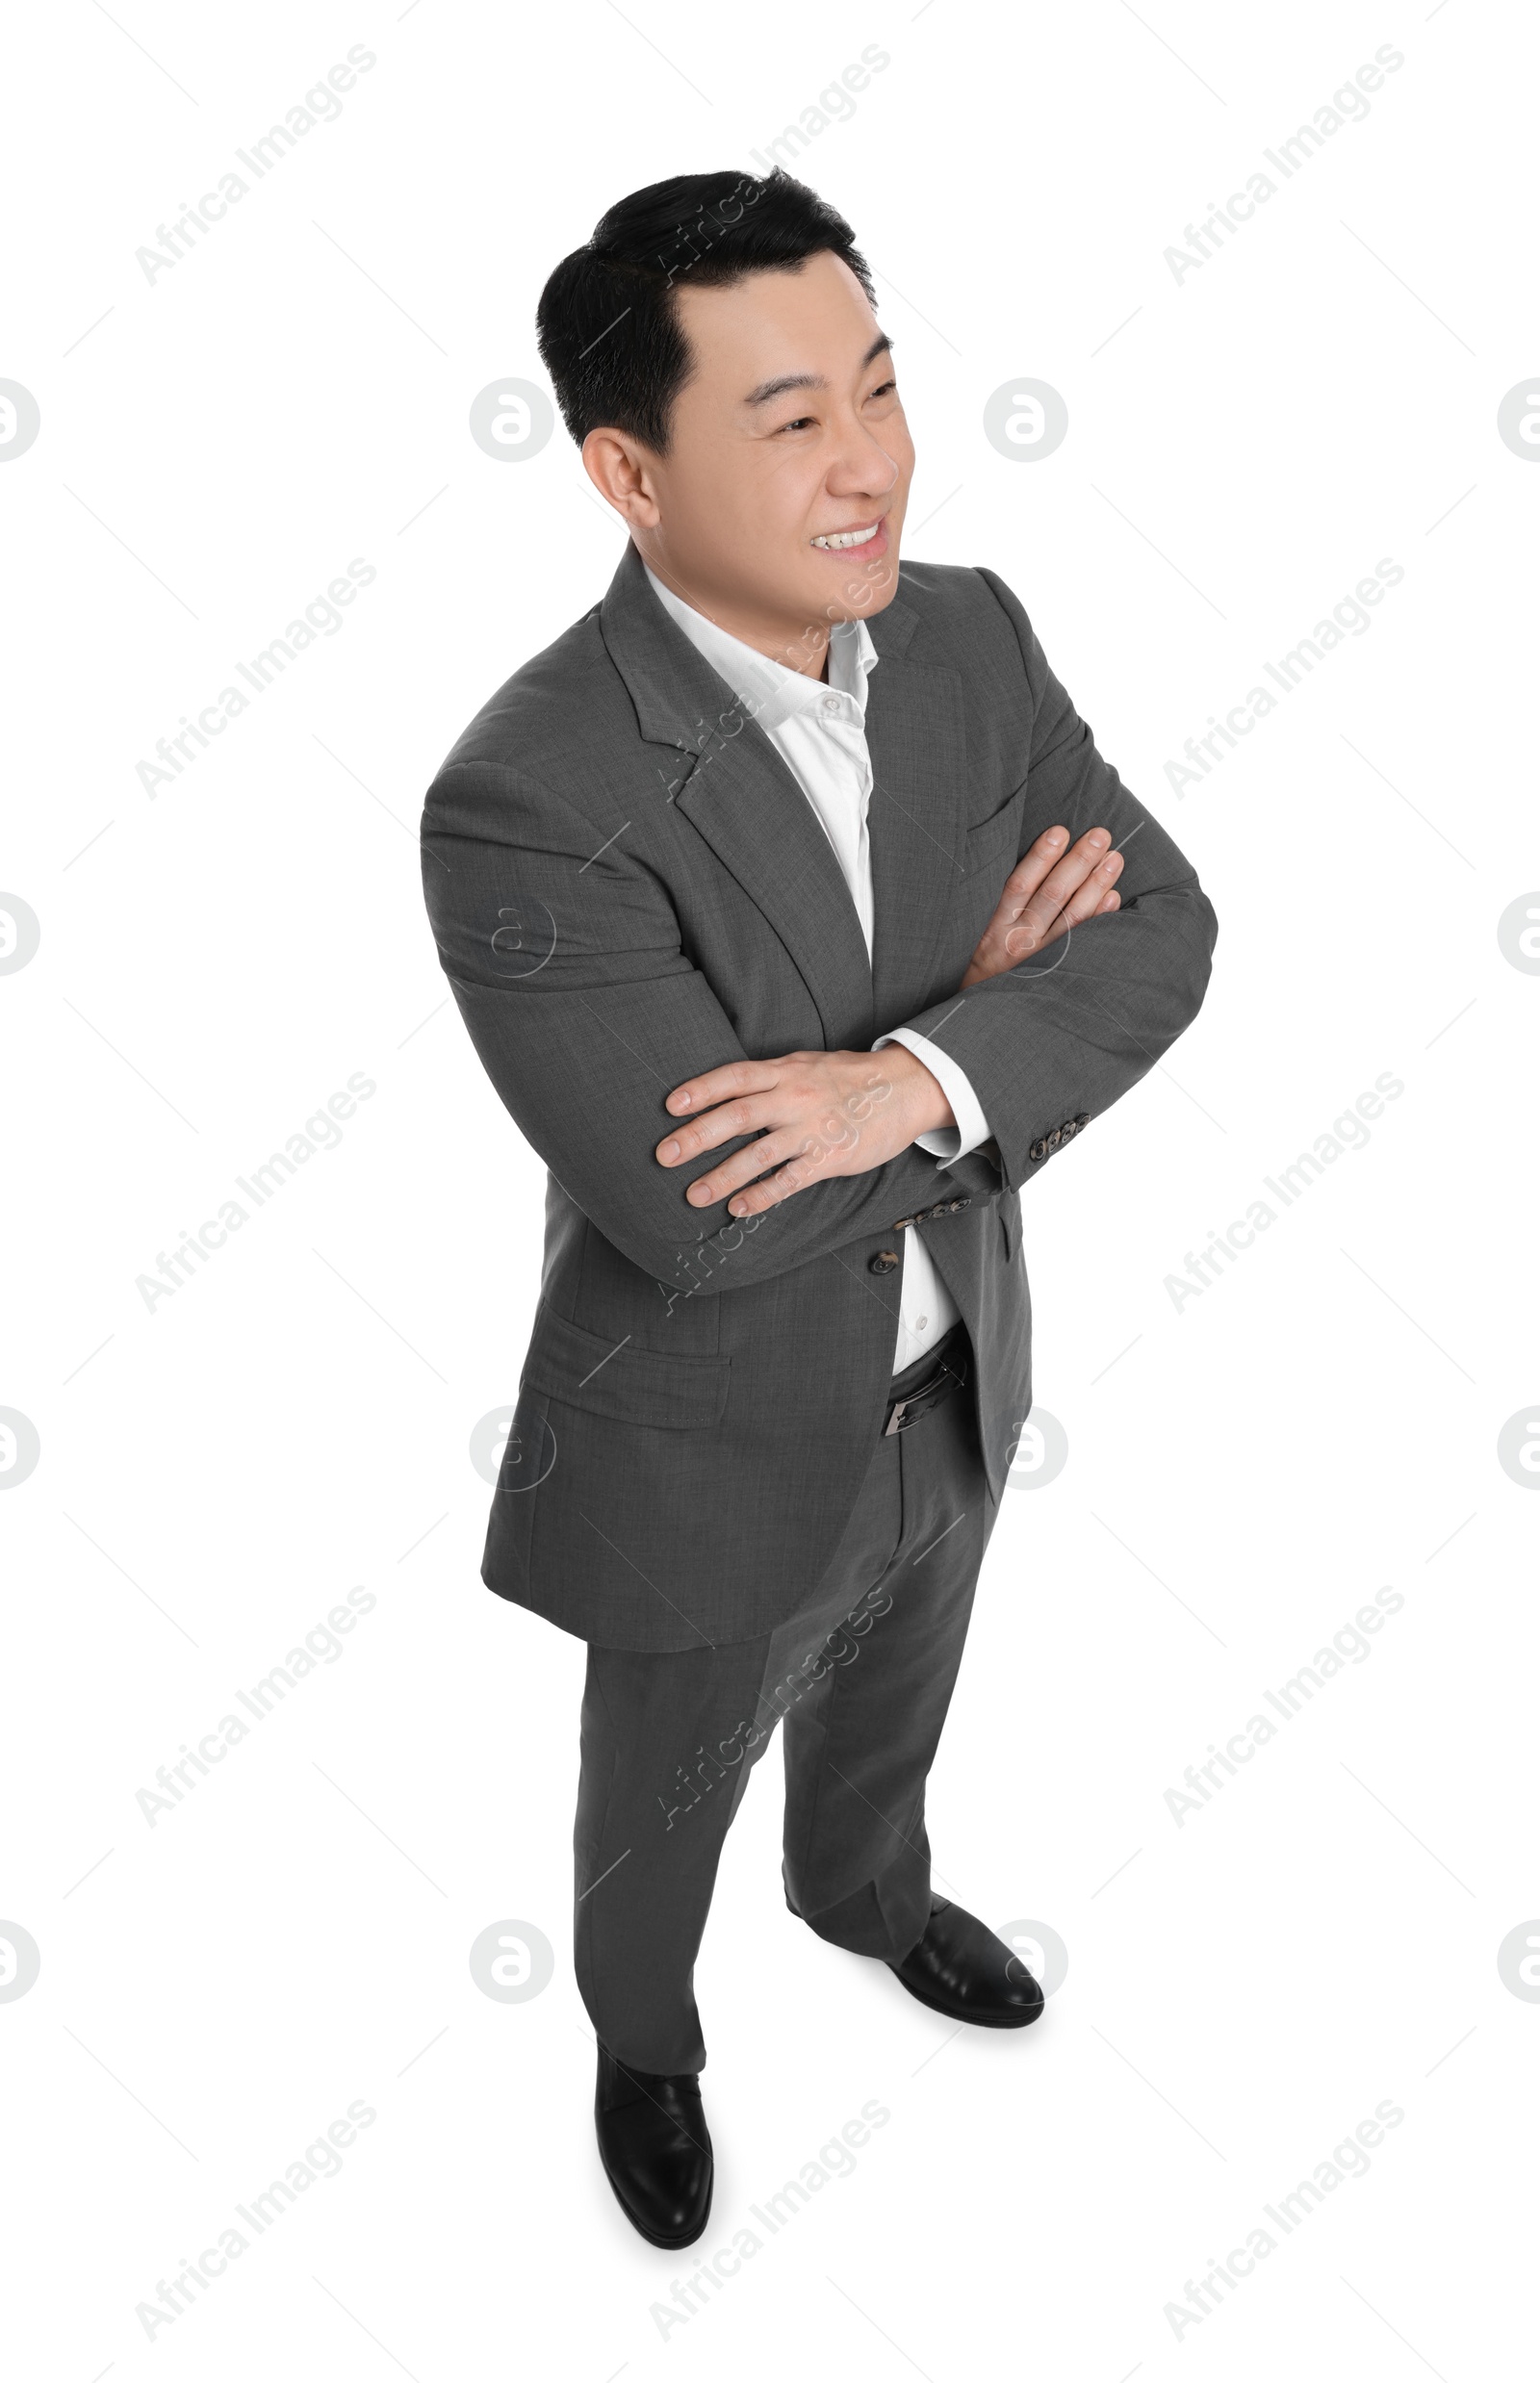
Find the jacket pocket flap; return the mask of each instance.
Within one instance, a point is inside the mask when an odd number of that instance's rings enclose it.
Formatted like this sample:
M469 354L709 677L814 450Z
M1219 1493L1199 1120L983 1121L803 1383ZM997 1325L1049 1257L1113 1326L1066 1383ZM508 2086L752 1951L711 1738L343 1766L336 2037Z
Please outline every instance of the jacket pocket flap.
M629 1335L617 1341L593 1333L543 1309L538 1311L520 1385L595 1414L628 1422L669 1428L707 1428L720 1421L726 1404L732 1358L664 1352L637 1345Z
M994 813L965 832L962 858L963 875L970 877L980 869L996 864L1009 850L1011 857L1010 866L1014 866L1016 858L1014 847L1019 835L1022 813L1020 799L1022 789L1018 788Z

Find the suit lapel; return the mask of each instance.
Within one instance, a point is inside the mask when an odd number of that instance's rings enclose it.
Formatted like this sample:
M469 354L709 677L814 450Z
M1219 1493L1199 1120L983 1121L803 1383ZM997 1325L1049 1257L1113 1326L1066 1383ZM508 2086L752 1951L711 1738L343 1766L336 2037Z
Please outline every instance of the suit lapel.
M874 1037L872 976L861 926L836 857L800 784L757 724L748 721L738 735L701 756L677 799L677 807L692 823L769 922L798 966L817 1006L829 1049L867 1048Z
M865 1049L880 1029L926 1006L945 910L959 878L962 833L963 709L958 674L906 659L918 618L898 600L869 624L881 658L867 681L866 730L874 778L868 819L873 866L874 951L870 963L857 912L834 851L801 786L762 730L732 700L721 679L658 605L635 549L629 544L599 614L605 645L629 689L644 739L668 750L658 785L768 920L795 962L817 1007L828 1048Z
M964 833L965 713L960 676L954 669L915 663L907 653L918 619L899 599L869 625L881 659L867 680L866 733L874 776L868 814L874 890L874 1008L880 1032L926 1008L936 998L934 973L948 907L961 882Z
M659 786L760 910L799 968L818 1011L828 1048L865 1048L873 1038L871 975L861 927L835 855L802 788L763 731L733 700L721 679L657 603L635 548L629 545L601 609L601 632L631 696L643 739L668 749L668 767L659 766Z

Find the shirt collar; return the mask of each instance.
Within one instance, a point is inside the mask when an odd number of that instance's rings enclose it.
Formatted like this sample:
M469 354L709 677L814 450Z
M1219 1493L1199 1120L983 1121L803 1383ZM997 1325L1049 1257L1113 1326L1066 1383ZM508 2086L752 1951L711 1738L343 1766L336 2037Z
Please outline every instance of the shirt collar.
M865 619L836 622L831 627L827 683L758 653L680 598L644 565L649 582L664 609L766 731L773 731L795 714L814 712L822 700L833 694L846 697L860 721L864 719L867 677L880 658Z

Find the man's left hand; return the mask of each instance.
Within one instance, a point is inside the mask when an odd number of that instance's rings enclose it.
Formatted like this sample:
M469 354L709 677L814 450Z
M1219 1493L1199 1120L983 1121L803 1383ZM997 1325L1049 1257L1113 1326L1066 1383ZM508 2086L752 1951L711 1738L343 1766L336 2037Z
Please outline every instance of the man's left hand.
M732 1063L676 1088L665 1106L692 1122L655 1147L659 1163L674 1167L746 1133L761 1137L692 1184L685 1197L697 1208L727 1199L732 1216L761 1214L808 1185L828 1177L869 1171L911 1145L919 1134L956 1124L953 1111L935 1076L901 1044L879 1052L797 1052L773 1061ZM1010 969L1025 955L1066 935L1076 923L1119 908L1114 881L1123 865L1105 829L1094 829L1070 847L1067 830L1058 826L1041 834L1009 878L959 990Z
M682 1123L654 1152L663 1166L677 1166L747 1133L759 1138L689 1185L687 1202L700 1208L726 1199L733 1217L757 1216L816 1180L872 1170L909 1147L920 1134L956 1125L952 1109L935 1076L903 1045L891 1044L877 1052L800 1051L773 1061L732 1063L687 1081L670 1093L665 1106Z

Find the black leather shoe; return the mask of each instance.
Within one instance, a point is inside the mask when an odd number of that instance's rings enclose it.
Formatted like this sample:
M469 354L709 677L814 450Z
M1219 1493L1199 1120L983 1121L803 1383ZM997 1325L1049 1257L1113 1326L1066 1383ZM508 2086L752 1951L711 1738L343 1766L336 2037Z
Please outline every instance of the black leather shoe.
M936 1899L923 1937L902 1961L887 1964L911 1995L932 2009L959 2020L988 2027L1014 2028L1027 2025L1041 2013L1044 1998L1040 1985L1004 1941L975 1917L951 1903Z
M633 2226L654 2246L680 2249L699 2238L707 2223L712 2196L713 2156L696 2074L654 2074L628 2068L600 2044L595 2112L601 2160L613 2191Z

